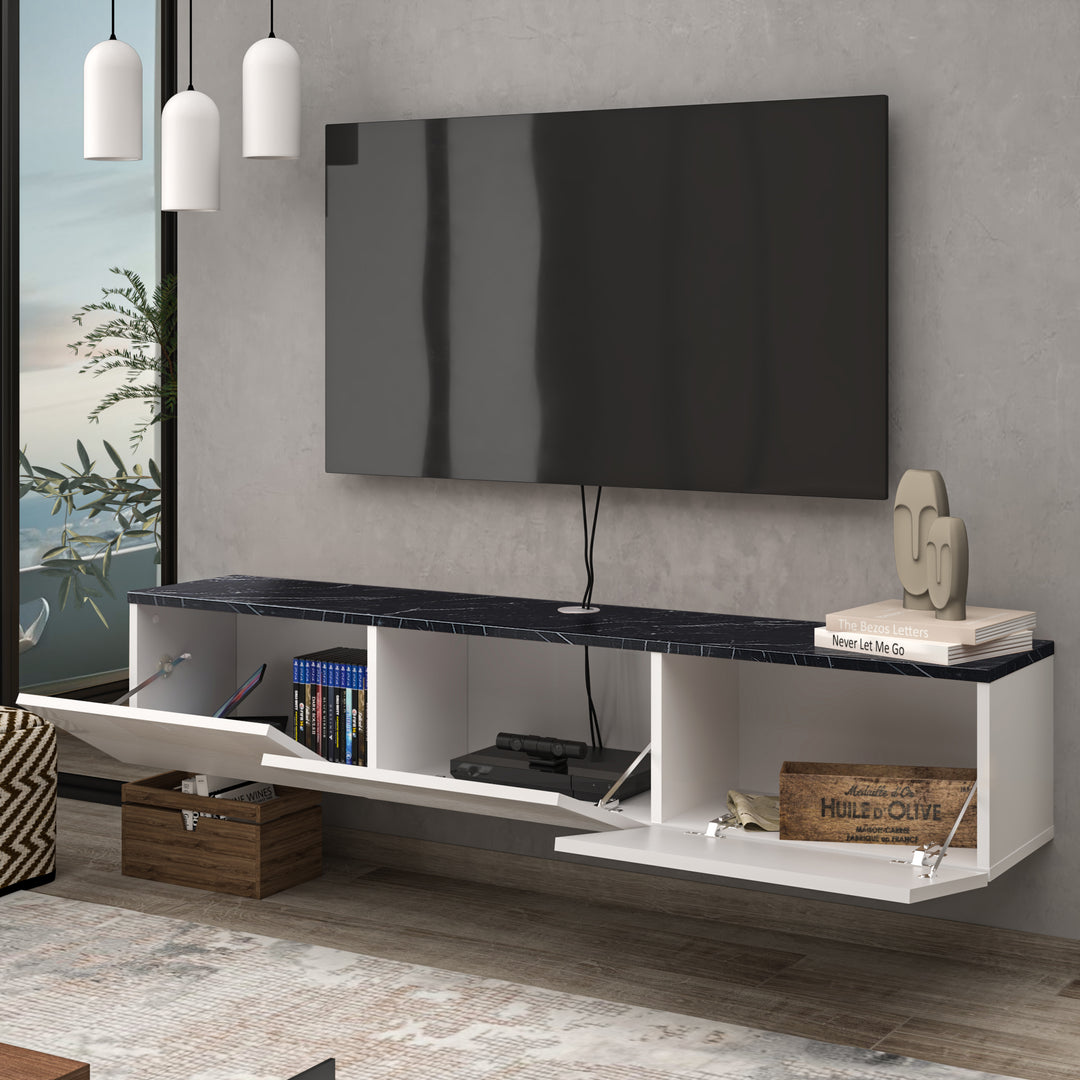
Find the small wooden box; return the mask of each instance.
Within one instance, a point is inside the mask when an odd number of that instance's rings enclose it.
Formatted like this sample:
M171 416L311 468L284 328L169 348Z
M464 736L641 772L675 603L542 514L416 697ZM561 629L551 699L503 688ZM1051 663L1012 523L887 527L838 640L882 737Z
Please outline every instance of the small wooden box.
M170 772L122 785L122 873L126 875L259 899L322 875L322 818L320 793L275 785L276 799L256 804L181 793L177 788L188 772ZM185 829L182 810L196 810L201 815L224 815L228 818L200 816L193 831Z
M944 843L976 779L976 769L883 765L863 765L805 762L784 762L780 776L780 839L914 845ZM976 847L976 801L974 797L950 846Z
M0 1079L5 1080L90 1080L90 1067L88 1063L80 1062L11 1045L0 1043Z

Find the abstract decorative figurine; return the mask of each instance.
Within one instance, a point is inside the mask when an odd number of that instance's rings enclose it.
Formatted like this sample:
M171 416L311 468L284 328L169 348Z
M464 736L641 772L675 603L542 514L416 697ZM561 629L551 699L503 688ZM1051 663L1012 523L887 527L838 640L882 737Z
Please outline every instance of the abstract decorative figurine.
M966 601L968 578L968 541L965 523L960 517L937 517L930 529L927 543L926 554L929 560L929 582L928 593L938 619L960 621L966 619Z
M929 594L930 573L926 547L930 529L936 519L949 514L948 498L943 478L936 470L909 469L904 473L898 485L894 506L894 550L897 572L904 589L903 606L910 609L931 610L934 606Z

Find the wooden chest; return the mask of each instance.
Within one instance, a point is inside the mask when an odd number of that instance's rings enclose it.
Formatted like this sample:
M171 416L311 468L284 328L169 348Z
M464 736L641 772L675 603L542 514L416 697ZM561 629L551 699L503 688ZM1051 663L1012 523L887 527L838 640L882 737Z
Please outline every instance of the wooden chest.
M976 779L976 769L885 765L861 765L806 762L784 762L780 776L780 839L914 845L944 843ZM951 844L956 847L976 847L976 801L974 797Z
M188 773L172 771L122 786L122 874L258 899L322 875L322 818L321 793L275 785L276 798L262 804L254 804L181 793L175 790ZM200 814L193 830L186 830L182 810L196 811Z
M11 1045L0 1043L0 1079L5 1080L90 1080L90 1067L88 1063L80 1062Z

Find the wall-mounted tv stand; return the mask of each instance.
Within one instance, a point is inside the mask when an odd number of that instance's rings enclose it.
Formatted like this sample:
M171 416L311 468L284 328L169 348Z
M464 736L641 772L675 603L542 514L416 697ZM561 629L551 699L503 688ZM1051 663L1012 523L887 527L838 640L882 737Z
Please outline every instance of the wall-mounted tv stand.
M1031 652L949 668L869 659L815 649L811 622L606 606L596 615L558 614L559 602L278 579L233 576L132 592L131 684L150 676L164 657L190 652L193 659L137 694L130 706L109 706L23 694L20 703L102 750L130 763L276 781L313 789L560 826L555 851L607 861L907 903L982 887L1053 837L1053 643L1039 640ZM952 849L935 877L903 860L911 851L894 846L780 841L776 835L729 830L707 837L706 824L724 811L728 789L775 791L783 760L963 766L978 768L977 849ZM609 809L550 792L450 778L450 758L491 744L500 730L588 740L581 645L592 646L593 683L605 745L634 750L652 742L652 789ZM368 767L328 763L268 724L211 718L210 714L259 663L268 662L267 676L248 701L251 716L292 711L292 656L337 644L368 648L369 662Z

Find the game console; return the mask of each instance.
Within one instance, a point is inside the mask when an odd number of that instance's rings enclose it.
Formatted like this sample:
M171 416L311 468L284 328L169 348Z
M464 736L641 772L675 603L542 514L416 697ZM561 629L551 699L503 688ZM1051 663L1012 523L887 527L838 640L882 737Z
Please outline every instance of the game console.
M592 748L581 742L539 736L499 733L495 745L454 758L451 762L451 775L457 779L510 785L557 792L578 799L596 803L604 797L638 756L638 752L611 748ZM650 756L646 755L618 789L615 797L621 800L648 790L651 782Z

